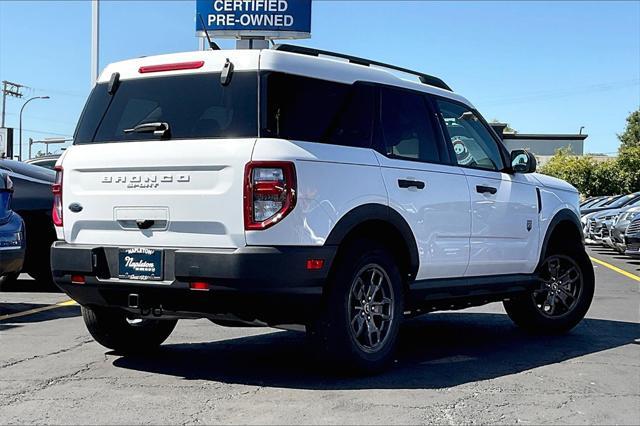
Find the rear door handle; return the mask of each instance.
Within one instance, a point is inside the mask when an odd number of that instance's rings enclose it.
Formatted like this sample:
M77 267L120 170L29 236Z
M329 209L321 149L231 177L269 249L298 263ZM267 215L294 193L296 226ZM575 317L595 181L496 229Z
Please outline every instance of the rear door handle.
M399 179L398 182L398 186L401 188L409 188L414 187L421 190L425 188L425 184L424 182L415 180Z
M488 186L487 186L480 185L476 186L476 191L479 193L487 193L492 194L492 195L497 193L497 188Z

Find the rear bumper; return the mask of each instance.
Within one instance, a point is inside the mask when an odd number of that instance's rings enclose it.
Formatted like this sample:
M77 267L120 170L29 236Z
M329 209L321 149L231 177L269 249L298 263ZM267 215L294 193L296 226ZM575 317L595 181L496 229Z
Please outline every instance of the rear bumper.
M118 279L118 247L87 246L55 242L51 251L51 262L55 283L80 304L115 307L133 310L145 310L161 308L163 312L180 317L200 317L230 315L249 321L258 320L268 323L282 323L300 321L313 312L319 305L323 290L337 247L248 247L237 249L194 249L164 248L164 281L146 282ZM306 270L307 259L324 259L324 267L318 270ZM210 285L209 291L190 290L189 282L204 281ZM82 284L72 284L71 275L84 275L86 282ZM137 296L138 303L133 307L130 298L132 294Z

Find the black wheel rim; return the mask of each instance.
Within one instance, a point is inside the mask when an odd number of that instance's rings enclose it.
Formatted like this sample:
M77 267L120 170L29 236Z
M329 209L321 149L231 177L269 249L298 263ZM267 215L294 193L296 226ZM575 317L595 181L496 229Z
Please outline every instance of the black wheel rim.
M381 267L375 264L369 264L362 268L356 275L351 285L348 304L351 335L359 347L366 352L376 352L384 347L390 335L389 331L393 324L394 319L394 292L388 275Z
M532 293L534 304L542 314L548 317L556 318L565 316L569 314L576 308L582 292L583 286L583 278L581 270L577 263L571 257L560 255L555 255L546 259L541 269L540 276L540 287Z

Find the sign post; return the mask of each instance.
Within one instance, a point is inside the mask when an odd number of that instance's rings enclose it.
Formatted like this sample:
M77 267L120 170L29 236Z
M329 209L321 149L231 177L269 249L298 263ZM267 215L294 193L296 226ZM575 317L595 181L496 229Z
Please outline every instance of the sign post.
M7 158L12 159L13 155L13 128L0 127L0 158Z
M196 34L201 37L206 37L205 31L212 38L234 38L238 40L237 48L267 48L269 40L280 39L294 39L309 38L311 34L311 18L312 0L197 0L196 7Z

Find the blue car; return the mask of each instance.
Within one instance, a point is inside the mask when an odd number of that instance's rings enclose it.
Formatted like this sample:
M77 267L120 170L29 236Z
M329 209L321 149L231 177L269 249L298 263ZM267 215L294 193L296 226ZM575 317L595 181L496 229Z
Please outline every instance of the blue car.
M23 266L25 251L25 231L24 223L21 217L11 210L11 201L13 193L13 182L6 173L0 172L0 284L7 279L12 280L16 278Z

